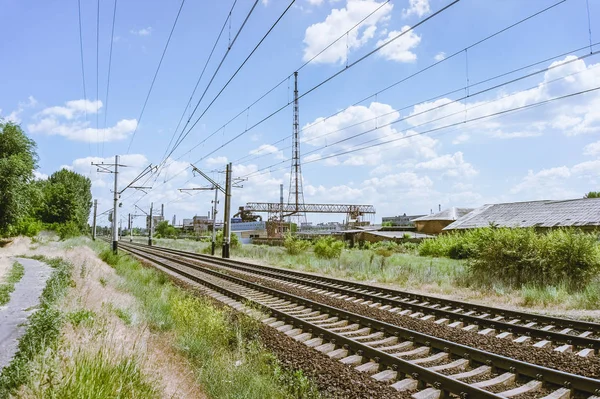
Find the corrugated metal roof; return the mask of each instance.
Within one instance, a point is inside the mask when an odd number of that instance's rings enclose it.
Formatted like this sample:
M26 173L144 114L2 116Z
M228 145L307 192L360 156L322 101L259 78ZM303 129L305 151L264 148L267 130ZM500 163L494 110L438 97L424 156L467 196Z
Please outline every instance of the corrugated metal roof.
M412 220L413 222L424 221L441 221L439 220L448 221L455 221L474 210L473 208L459 208L454 207L447 209L438 213L417 218Z
M484 205L447 226L444 230L463 229L486 227L492 223L501 227L545 227L545 228L566 226L600 226L600 198L591 198L587 199L579 199L556 201L551 200Z

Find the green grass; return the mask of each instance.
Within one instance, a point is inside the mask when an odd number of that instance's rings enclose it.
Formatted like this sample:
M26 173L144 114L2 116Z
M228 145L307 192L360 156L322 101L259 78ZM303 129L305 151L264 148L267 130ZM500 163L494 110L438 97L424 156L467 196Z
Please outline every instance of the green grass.
M176 286L163 274L154 269L144 267L136 260L126 255L114 255L107 244L83 239L68 240L66 245L89 244L105 262L112 266L121 278L120 289L130 293L138 299L140 307L140 317L155 331L167 332L173 337L175 348L187 358L195 373L197 380L210 398L318 398L319 394L313 384L300 372L291 372L282 368L274 356L263 348L258 335L259 322L229 310L216 307L206 299L194 296L187 291Z
M88 326L92 325L96 315L93 311L86 309L82 309L67 313L66 316L67 320L75 327L79 327L81 325Z
M19 262L14 262L6 277L4 282L0 284L0 306L6 305L10 299L10 295L14 290L17 283L21 280L24 275L25 270L23 266Z
M47 282L40 299L40 309L29 318L29 324L25 333L19 341L18 350L10 364L3 369L0 375L0 398L7 398L22 384L26 383L31 376L32 360L38 355L43 353L57 343L64 318L61 312L57 307L57 302L65 294L71 282L72 265L59 259L50 259L42 257L35 258L50 265L54 270Z
M30 388L35 397L54 399L77 399L81 398L92 399L118 398L127 399L156 399L160 398L159 392L154 382L148 381L140 367L140 362L134 357L130 356L116 355L105 349L94 351L80 351L74 354L71 359L62 370L60 378L48 370L44 372L45 379ZM57 365L49 363L48 367L53 366Z

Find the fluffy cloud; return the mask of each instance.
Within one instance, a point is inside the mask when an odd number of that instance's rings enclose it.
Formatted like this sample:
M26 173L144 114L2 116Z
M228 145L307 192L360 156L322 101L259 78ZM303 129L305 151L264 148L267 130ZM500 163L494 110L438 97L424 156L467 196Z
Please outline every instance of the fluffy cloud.
M228 158L224 156L218 156L216 157L211 157L207 159L204 161L206 165L211 167L216 166L222 167L223 166L227 164L228 160Z
M399 118L400 114L388 104L374 102L367 106L351 106L329 118L319 118L303 127L302 132L302 140L305 144L316 147L327 146L322 150L305 151L305 161L320 159L332 154L352 150L365 145L393 140L397 141L388 143L385 148L390 151L381 152L381 146L339 157L334 165L342 163L348 165L378 165L385 159L392 159L400 157L407 159L413 159L432 158L436 156L435 148L438 141L428 136L419 136L409 137L415 132L409 131L404 132L397 131L393 126L384 126Z
M416 61L417 55L411 51L413 48L417 47L421 40L421 37L411 30L409 26L405 26L399 31L393 31L389 32L387 38L383 40L379 40L376 45L377 47L382 45L392 39L399 37L381 49L378 54L388 60L406 63Z
M407 126L421 130L433 129L462 122L466 119L475 119L529 105L571 93L595 88L596 82L600 81L600 64L586 65L584 61L568 55L565 59L550 64L539 84L532 88L508 93L501 91L493 98L476 101L454 101L448 97L416 105L406 120ZM540 136L549 129L555 129L567 135L575 135L600 131L600 93L592 92L585 95L559 101L537 108L535 113L527 112L520 112L512 114L504 114L500 123L497 118L484 119L472 124L468 124L461 128L461 136L455 140L455 144L465 141L471 136L483 133L493 138L510 139Z
M598 142L591 143L585 146L584 151L584 155L589 155L591 156L600 155L600 141L596 141Z
M74 141L90 142L94 143L101 142L108 142L122 140L128 138L132 132L137 128L137 119L129 120L125 119L118 122L112 127L97 129L88 127L89 123L82 122L72 123L62 123L55 118L44 118L38 122L28 125L29 131L33 133L40 133L50 135L57 135L62 136Z
M445 59L446 57L446 56L445 52L439 52L434 56L434 60L437 62L439 62Z
M140 29L134 29L130 30L130 33L137 36L147 36L151 35L153 28L149 26L149 27L144 28Z
M463 152L457 152L453 155L447 154L424 162L418 163L415 167L418 169L434 170L443 171L443 176L456 177L473 177L478 173L470 163L464 161Z
M252 155L258 156L263 155L273 154L274 155L276 159L285 159L285 157L283 153L283 151L279 150L276 146L269 144L263 144L257 148L249 151L249 154Z
M429 0L409 0L409 9L403 9L403 16L406 18L412 15L417 15L418 17L422 17L430 12Z
M75 100L66 102L64 106L54 106L43 109L36 117L33 123L28 124L28 128L30 132L50 135L56 135L65 137L70 140L96 143L122 140L128 138L133 131L137 128L137 119L123 119L117 122L114 126L105 128L97 129L90 127L90 122L83 119L85 114L93 114L100 111L103 105L100 100L95 101L85 100Z
M4 119L6 121L14 123L21 123L21 114L28 108L34 108L37 104L37 100L33 96L29 96L27 102L19 102L18 108L6 116L2 117L2 109L0 109L0 119Z
M379 2L372 0L348 0L345 8L333 9L323 22L315 23L306 29L304 40L305 47L303 57L304 62L310 60L331 43L338 38L372 12L382 5L381 8L356 28L349 32L346 37L338 41L316 58L313 62L324 63L344 63L347 59L347 52L359 49L373 38L379 25L388 20L393 7L393 5L389 3L382 6L383 2Z

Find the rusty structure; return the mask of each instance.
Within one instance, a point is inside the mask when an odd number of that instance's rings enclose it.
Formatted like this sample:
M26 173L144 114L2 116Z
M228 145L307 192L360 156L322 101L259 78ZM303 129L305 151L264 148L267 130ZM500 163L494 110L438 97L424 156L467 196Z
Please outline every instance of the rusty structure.
M294 97L293 120L293 150L290 177L290 182L288 194L288 209L290 206L294 207L287 212L280 211L280 213L287 213L290 223L293 219L299 226L301 222L306 222L306 214L303 210L304 203L303 186L300 155L299 120L298 82L298 71L294 72ZM282 219L279 223L283 223Z

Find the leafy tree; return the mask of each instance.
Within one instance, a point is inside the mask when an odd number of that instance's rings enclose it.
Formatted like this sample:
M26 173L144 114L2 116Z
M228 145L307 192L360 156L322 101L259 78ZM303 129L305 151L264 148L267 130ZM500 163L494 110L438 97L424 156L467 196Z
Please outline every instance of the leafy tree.
M600 191L590 191L590 192L584 195L584 198L600 198Z
M162 237L163 238L173 238L177 236L177 231L175 227L170 225L169 225L168 221L160 221L155 228L155 230L157 237L158 238Z
M41 211L42 220L46 223L54 223L63 224L72 223L82 232L86 230L92 202L91 187L91 182L89 178L74 172L63 169L52 174L44 186L43 191L44 204Z
M36 143L25 134L19 125L9 122L0 122L0 235L12 234L11 228L28 215L30 210L29 184L33 178L33 172L37 165Z

